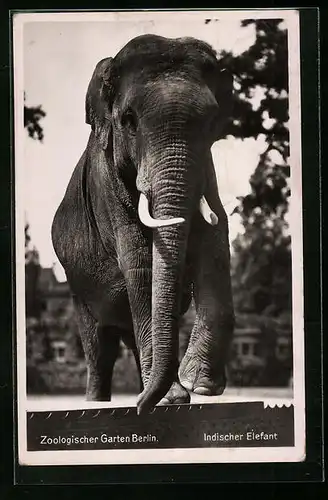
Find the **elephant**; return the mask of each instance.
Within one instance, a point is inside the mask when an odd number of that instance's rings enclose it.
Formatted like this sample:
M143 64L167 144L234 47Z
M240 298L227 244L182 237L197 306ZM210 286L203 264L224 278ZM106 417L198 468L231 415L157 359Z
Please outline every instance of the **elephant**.
M145 34L132 39L113 57L103 58L96 66L87 89L85 104L85 121L91 128L87 145L73 172L65 193L54 217L51 231L54 250L65 271L72 296L87 367L86 399L90 401L110 401L113 369L121 339L133 352L140 377L140 393L136 398L137 414L141 415L159 405L181 404L190 402L190 392L207 396L222 394L226 386L226 364L234 326L234 313L231 284L228 218L221 201L211 151L212 144L221 138L232 112L233 92L233 79L212 47L205 42L191 37L168 38L151 34ZM188 309L193 299L196 310L196 317L186 352L180 363L178 358L179 336L179 319Z

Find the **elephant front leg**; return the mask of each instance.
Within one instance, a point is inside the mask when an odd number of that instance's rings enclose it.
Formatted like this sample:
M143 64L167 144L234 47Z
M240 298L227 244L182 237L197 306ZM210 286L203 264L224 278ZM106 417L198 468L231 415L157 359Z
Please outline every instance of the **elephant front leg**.
M152 364L152 330L151 307L152 271L150 269L140 268L130 268L126 275L127 286L133 319L134 329L141 373L142 384L145 388L150 376ZM166 396L158 403L162 405L187 403L191 400L188 392L180 383L178 378L172 385Z
M138 363L143 387L145 387L149 379L152 363L152 332L151 309L151 284L152 274L151 269L144 266L138 267L131 265L125 273L125 277L129 300L132 316L136 350L137 350Z
M194 222L193 234L197 235L198 241L195 245L196 251L193 258L193 267L194 297L196 309L196 318L188 347L179 369L179 378L182 385L187 389L196 393L209 396L222 394L226 385L225 368L234 326L234 320L230 271L230 258L227 223L226 218L221 219L218 226L211 226L198 216Z
M150 379L153 361L153 341L152 308L153 267L152 246L152 231L147 232L142 231L138 224L130 224L121 224L117 229L117 247L119 266L124 276L132 317L136 348L138 352L142 382L143 387L146 388ZM178 380L178 376L165 397L160 403L165 404L188 402L190 398L188 391L182 387Z

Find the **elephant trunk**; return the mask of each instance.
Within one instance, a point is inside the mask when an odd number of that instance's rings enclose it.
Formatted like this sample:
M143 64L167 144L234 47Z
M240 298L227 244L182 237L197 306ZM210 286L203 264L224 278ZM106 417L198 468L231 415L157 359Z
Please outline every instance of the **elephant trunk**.
M153 354L151 374L145 389L139 397L137 404L138 412L146 411L156 405L166 394L177 376L178 368L178 338L179 330L178 326L183 274L191 216L196 209L196 200L200 198L197 190L196 167L190 160L184 159L180 149L179 157L164 161L153 169L154 175L152 185L152 205L152 216L157 220L170 220L179 218L180 222L169 226L164 225L153 229L153 271L152 294L152 338Z

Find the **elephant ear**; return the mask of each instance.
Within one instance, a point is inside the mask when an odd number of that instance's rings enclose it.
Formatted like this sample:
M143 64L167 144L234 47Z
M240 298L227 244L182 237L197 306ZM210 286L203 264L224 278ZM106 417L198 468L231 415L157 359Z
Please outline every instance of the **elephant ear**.
M113 89L111 83L112 58L105 58L97 64L88 87L85 106L85 122L90 125L100 143L102 148L106 150L111 130L111 112L113 97Z

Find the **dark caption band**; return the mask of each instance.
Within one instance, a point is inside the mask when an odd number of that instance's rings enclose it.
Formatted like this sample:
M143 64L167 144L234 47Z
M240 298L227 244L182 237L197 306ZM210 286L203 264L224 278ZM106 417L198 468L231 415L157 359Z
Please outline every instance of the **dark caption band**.
M147 416L137 417L136 407L124 408L115 408L27 413L27 451L103 449L130 449L220 447L294 447L294 406L264 407L263 402L249 402L244 403L157 406Z

